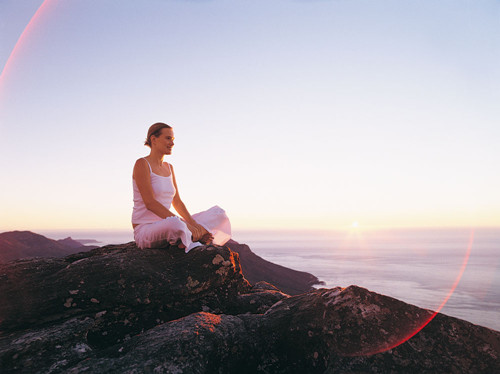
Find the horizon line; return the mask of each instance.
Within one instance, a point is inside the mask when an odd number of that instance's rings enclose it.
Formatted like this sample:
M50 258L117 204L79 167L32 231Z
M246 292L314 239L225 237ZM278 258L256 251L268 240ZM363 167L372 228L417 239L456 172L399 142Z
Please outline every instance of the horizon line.
M398 230L455 230L488 229L500 229L500 225L494 226L495 225L467 226L462 225L458 226L365 226L355 227L349 226L326 228L302 228L301 230L311 232L350 231L375 231ZM2 233L15 231L48 232L67 232L71 231L82 232L133 232L133 228L33 228L14 228L10 229L0 229L0 234ZM253 232L257 231L268 232L286 232L291 231L296 232L298 228L274 227L233 227L231 231L240 231Z

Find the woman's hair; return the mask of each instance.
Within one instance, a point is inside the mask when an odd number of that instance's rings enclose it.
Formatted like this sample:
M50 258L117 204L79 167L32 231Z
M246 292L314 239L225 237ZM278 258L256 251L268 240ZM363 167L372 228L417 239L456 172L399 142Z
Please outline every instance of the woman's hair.
M173 128L165 123L159 122L152 125L151 125L148 131L146 140L145 141L144 145L151 147L151 137L153 136L157 137L160 135L163 128Z

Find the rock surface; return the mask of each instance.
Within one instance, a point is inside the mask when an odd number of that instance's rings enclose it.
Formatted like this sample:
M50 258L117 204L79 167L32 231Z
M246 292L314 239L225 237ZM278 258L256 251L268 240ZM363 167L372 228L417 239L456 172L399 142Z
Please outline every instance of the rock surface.
M500 373L500 333L465 321L439 314L418 332L434 313L356 286L315 290L291 297L269 283L259 282L252 287L243 275L238 254L225 247L205 246L195 248L187 254L175 247L143 251L131 244L108 246L62 258L22 260L0 265L0 373L326 373Z
M183 250L173 247L168 250L159 249L139 250L134 243L121 246L109 246L61 258L45 258L30 260L19 260L0 266L0 331L8 332L22 328L52 323L74 317L89 316L95 318L95 323L87 335L89 343L100 347L120 342L127 335L136 334L157 324L185 316L204 309L222 314L227 308L236 308L237 296L252 288L242 275L237 254L223 247L205 246L186 255Z

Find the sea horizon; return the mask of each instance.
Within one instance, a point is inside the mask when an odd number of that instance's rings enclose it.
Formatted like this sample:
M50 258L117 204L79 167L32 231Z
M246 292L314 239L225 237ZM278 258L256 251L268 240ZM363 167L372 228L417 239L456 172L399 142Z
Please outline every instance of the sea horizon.
M366 234L375 234L379 235L397 233L404 233L408 234L425 232L429 234L431 233L454 235L458 233L469 233L472 231L487 234L497 235L500 231L500 226L480 226L476 227L468 226L446 226L440 227L436 226L380 227L371 226L371 227L354 228L350 226L330 229L320 228L316 229L276 228L232 228L232 239L236 241L250 239L254 237L261 238L265 235L270 240L281 241L281 236L286 235L300 238L313 234L329 236L333 235L340 236L344 235L353 237ZM0 233L10 231L29 231L34 232L55 240L63 239L69 237L75 240L80 239L87 240L92 239L98 241L104 245L113 244L123 244L133 240L133 228L120 228L116 229L110 228L79 228L45 229L16 228L14 229L1 229Z

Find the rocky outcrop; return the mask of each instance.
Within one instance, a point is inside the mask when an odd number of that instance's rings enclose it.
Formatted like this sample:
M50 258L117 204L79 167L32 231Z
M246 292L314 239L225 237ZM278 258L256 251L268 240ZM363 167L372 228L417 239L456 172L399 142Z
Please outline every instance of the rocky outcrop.
M157 324L185 316L191 313L203 310L221 314L229 308L237 308L237 297L251 289L250 284L243 277L236 254L223 247L205 246L186 255L183 250L173 247L168 250L157 249L139 250L133 243L120 246L109 246L61 258L47 258L31 260L19 260L0 266L0 293L3 299L0 305L0 331L6 332L65 320L72 317L93 317L96 321L87 335L89 344L100 348L119 342L128 335L136 334Z
M130 244L105 247L59 259L39 259L16 261L0 266L0 373L322 373L398 372L433 373L499 373L500 333L465 321L439 314L426 325L434 313L358 287L321 289L294 296L287 295L269 283L261 282L251 286L242 273L238 254L225 247L209 246L198 247L186 254L176 247L143 251Z
M270 262L257 255L245 244L241 244L233 240L229 240L226 244L231 250L238 253L240 258L242 268L246 278L250 283L254 284L260 281L264 281L270 283L289 295L295 295L314 290L313 285L325 284L315 276L309 273L295 270Z
M5 263L14 260L23 258L46 257L63 257L71 254L91 250L97 246L85 246L81 243L69 238L57 241L29 231L11 231L9 232L0 233L0 263Z

